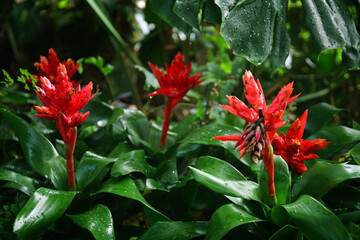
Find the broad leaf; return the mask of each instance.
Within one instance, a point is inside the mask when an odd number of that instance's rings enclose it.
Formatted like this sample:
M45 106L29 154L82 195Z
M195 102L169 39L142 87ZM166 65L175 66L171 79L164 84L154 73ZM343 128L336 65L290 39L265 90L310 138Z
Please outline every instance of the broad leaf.
M293 203L280 206L273 208L271 216L275 223L282 224L291 222L295 226L299 228L309 240L339 240L337 239L347 240L352 239L346 229L337 216L322 204L313 198L307 195L303 195Z
M162 222L158 221L154 225L137 239L142 240L157 240L162 239L183 240L187 240L201 236L206 234L208 222Z
M175 0L175 2L173 6L173 11L178 17L191 26L195 28L199 29L198 14L198 0Z
M360 178L360 166L356 165L331 163L320 161L316 161L313 165L298 178L294 185L292 189L292 198L295 199L304 194L306 194L318 199L340 183L347 180Z
M110 158L101 156L91 152L85 152L85 153L81 159L76 171L76 175L77 185L79 190L84 190L84 188L92 182L107 165L111 163L116 161L116 158Z
M286 225L272 235L269 239L270 240L301 240L303 239L302 234L301 235L299 229L291 225Z
M37 172L47 178L49 178L56 188L61 189L66 189L67 176L66 171L65 162L63 158L59 156L56 150L49 140L25 121L17 116L7 111L0 109L0 115L2 115L6 121L13 130L19 141L25 157L29 165Z
M25 187L33 192L35 192L38 187L40 184L41 183L37 180L23 175L16 172L11 171L7 170L1 170L0 173L0 180L8 181L17 183L18 184Z
M316 152L320 157L326 159L330 159L341 156L347 155L350 151L360 140L360 131L346 127L342 126L337 126L319 131L309 137L309 139L313 140L319 138L325 139L331 143L322 149Z
M259 191L258 184L250 181L242 180L238 180L236 181L227 179L222 176L218 177L202 171L192 167L190 167L191 171L194 176L196 181L197 181L206 187L218 193L235 197L239 197L244 198L250 200L255 200L259 201Z
M71 203L76 193L72 191L61 191L53 190L45 188L39 188L31 197L16 217L14 224L14 232L21 238L29 238L33 239L36 235L40 233L62 216L63 214Z
M111 170L111 176L114 177L118 177L126 175L133 172L140 172L144 174L146 176L150 176L153 170L153 166L152 168L147 162L146 163L144 150L135 150L121 155L116 161Z
M224 236L232 229L238 226L249 223L262 221L264 221L260 219L251 215L245 211L239 206L234 204L228 204L221 207L214 212L210 219L208 231L206 236L206 240L220 240Z
M89 230L92 234L96 240L104 240L115 239L113 219L110 211L105 205L98 204L92 209L84 213L76 215L67 215L76 225L82 228Z
M133 66L140 71L144 73L145 77L145 87L147 90L154 89L158 89L160 88L158 80L156 78L153 73L149 71L145 68L141 66L137 65Z
M109 193L132 199L138 201L158 215L159 219L166 220L164 221L169 220L166 216L161 213L154 208L147 202L139 191L136 185L132 179L128 177L124 177L120 179L112 178L111 178L104 183L99 191L94 194L105 193Z

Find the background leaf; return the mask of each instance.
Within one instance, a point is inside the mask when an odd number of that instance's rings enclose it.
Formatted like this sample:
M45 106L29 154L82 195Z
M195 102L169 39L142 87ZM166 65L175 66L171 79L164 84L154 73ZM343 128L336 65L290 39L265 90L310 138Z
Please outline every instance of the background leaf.
M98 204L92 209L88 211L81 214L75 215L67 215L75 224L90 231L96 240L104 240L115 239L114 226L112 216L110 211L105 205Z

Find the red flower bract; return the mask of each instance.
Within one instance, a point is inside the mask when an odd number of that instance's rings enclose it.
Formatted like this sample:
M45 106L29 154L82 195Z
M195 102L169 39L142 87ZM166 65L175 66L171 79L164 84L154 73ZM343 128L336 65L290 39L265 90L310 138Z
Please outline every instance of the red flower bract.
M248 152L250 152L250 157L256 164L260 158L263 157L264 165L270 177L270 181L268 187L269 195L275 195L274 176L274 166L273 157L271 153L271 141L277 129L278 128L287 124L282 119L287 105L293 101L298 96L290 97L293 91L293 83L288 84L282 88L271 104L272 105L267 106L263 91L258 79L256 82L250 71L246 71L243 77L244 90L245 96L252 108L247 107L241 100L234 96L227 96L228 102L229 105L221 105L221 107L233 114L247 121L248 123L242 135L228 136L217 136L212 138L214 139L224 141L237 141L235 148L239 146L240 158L241 158Z
M159 83L160 88L147 96L153 96L163 94L165 98L169 99L171 103L171 108L173 108L187 93L191 88L196 86L205 80L199 81L202 73L197 74L191 77L189 76L191 71L191 61L186 67L184 61L184 56L180 53L178 53L173 60L170 66L166 66L167 73L162 72L159 68L151 63L149 64Z
M287 162L298 175L308 170L303 161L318 158L318 155L312 153L330 144L325 139L307 140L303 140L302 137L304 132L307 116L308 111L305 111L301 118L297 118L291 125L286 135L282 132L281 135L275 134L272 144L274 148L274 154L279 155Z
M90 112L82 113L77 112L86 105L96 94L91 95L92 88L93 86L91 82L81 89L80 86L74 87L74 83L69 79L65 65L59 64L57 71L57 75L52 82L46 77L40 77L39 92L36 92L42 102L46 106L34 106L38 113L37 116L55 121L58 128L63 138L65 143L71 143L71 129L77 126L87 118Z
M33 77L39 80L40 77L44 76L48 78L51 82L56 78L57 74L57 70L60 62L55 51L51 48L50 48L48 52L48 59L44 56L40 56L40 62L36 62L34 65L38 70L38 75ZM75 63L72 59L68 59L68 60L62 62L63 66L64 64L67 71L67 74L70 79L76 72L80 64L75 64Z

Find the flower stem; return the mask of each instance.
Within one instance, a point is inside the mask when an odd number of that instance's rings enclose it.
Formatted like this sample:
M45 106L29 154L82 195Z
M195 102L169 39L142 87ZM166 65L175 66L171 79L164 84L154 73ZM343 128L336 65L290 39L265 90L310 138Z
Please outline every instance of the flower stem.
M70 130L70 139L68 143L64 143L66 158L66 162L68 178L69 188L70 191L76 191L75 175L74 170L74 165L73 156L75 145L77 132L77 128L75 127Z
M171 102L169 98L165 98L165 106L164 119L162 133L160 144L160 148L163 149L164 149L166 144L167 134L171 120L171 112L172 114Z

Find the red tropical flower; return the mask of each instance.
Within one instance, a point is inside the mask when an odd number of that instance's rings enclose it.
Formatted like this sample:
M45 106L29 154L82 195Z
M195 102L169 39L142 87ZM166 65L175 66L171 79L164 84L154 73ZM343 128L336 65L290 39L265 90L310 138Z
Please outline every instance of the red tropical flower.
M37 116L43 118L54 120L60 133L61 134L65 144L65 151L67 156L68 174L72 173L71 180L69 174L69 183L70 189L74 189L75 185L75 180L73 174L73 154L75 146L77 130L77 126L85 120L88 116L90 112L82 113L77 112L81 109L94 97L96 93L91 95L93 85L91 82L81 89L79 85L75 87L76 84L69 79L65 65L59 63L57 70L57 74L52 82L46 77L40 77L39 88L39 92L35 91L45 106L35 106L36 111L38 112Z
M161 141L161 147L165 146L167 133L170 123L170 116L173 108L176 104L182 100L189 90L205 80L199 81L199 80L202 75L202 73L197 74L191 77L190 78L191 66L191 61L186 67L184 61L184 56L180 53L178 53L173 60L170 66L166 65L167 73L162 72L158 67L149 62L149 64L159 83L160 89L157 90L148 95L150 97L157 95L163 94L165 98L165 112L163 128L162 136Z
M250 71L245 71L243 78L244 90L245 96L252 108L247 107L241 100L234 96L227 96L229 106L227 105L219 105L223 108L233 114L247 121L248 125L246 126L242 135L224 136L217 136L212 138L214 139L224 141L237 141L235 148L239 146L240 158L242 158L246 153L250 152L250 157L256 164L262 156L263 157L265 169L266 169L270 177L270 181L268 187L269 195L275 195L274 176L274 167L273 156L270 151L271 151L270 145L277 128L283 126L287 123L282 120L283 116L287 105L293 101L298 95L290 98L293 91L293 82L283 87L273 101L271 105L267 106L263 91L258 79L256 82Z
M328 145L331 142L326 142L326 139L307 140L303 140L302 137L304 132L308 111L305 111L299 120L298 117L291 125L286 135L282 131L281 135L275 134L272 144L274 148L274 154L279 155L287 162L298 175L302 174L307 168L304 163L304 161L314 159L320 157L312 152L314 152Z
M38 70L38 74L34 76L38 81L40 77L44 76L48 78L51 82L56 78L57 74L57 70L60 62L55 51L51 48L50 48L48 52L48 59L44 56L40 56L40 62L36 62L34 65ZM75 64L74 60L70 59L67 60L62 62L63 66L64 64L67 71L67 74L70 79L76 72L80 64Z

